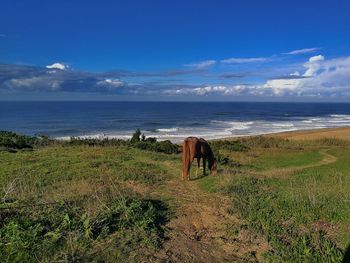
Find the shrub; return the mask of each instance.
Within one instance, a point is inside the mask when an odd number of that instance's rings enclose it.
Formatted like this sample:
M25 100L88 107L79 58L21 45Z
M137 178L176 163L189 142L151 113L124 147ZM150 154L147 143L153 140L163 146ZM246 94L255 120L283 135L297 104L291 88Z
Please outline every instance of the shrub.
M140 141L141 132L140 129L136 129L132 136L131 140L130 141L131 143L135 143Z
M214 141L210 142L210 146L211 146L214 152L221 150L226 150L230 151L243 152L248 150L249 148L248 146L244 145L241 141L237 140L217 140L219 141Z

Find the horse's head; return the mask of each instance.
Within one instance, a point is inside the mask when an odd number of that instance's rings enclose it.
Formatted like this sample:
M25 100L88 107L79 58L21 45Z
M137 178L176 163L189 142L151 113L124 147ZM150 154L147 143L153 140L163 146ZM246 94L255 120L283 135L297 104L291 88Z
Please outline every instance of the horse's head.
M214 159L210 167L210 170L212 175L216 175L217 173L217 163L216 159Z

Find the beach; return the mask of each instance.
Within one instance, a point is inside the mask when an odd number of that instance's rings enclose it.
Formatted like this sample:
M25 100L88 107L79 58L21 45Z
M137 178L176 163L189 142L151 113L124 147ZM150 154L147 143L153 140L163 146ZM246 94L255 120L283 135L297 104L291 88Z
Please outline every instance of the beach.
M320 139L323 138L334 138L339 139L350 140L350 127L339 127L337 128L327 128L315 129L296 131L288 132L284 132L273 134L268 134L264 136L271 136L289 139L300 140Z

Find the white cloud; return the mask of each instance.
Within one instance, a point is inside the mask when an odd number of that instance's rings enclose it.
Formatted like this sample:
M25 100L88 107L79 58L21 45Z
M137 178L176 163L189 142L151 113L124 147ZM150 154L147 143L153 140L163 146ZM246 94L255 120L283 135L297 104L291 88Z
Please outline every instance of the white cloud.
M184 66L197 68L198 69L202 69L207 68L214 65L215 63L216 65L216 61L214 60L207 60L198 62L194 63L186 64Z
M54 69L65 70L69 69L69 66L61 63L54 63L51 65L47 65L46 68L50 69Z
M117 88L122 87L126 84L124 82L119 79L115 79L107 78L103 80L97 82L97 85L111 88Z
M172 95L188 95L192 94L193 95L204 96L212 94L221 95L233 95L254 94L258 94L257 86L249 85L233 85L229 86L221 85L208 85L208 86L193 88L182 88L174 90L166 90L162 93Z
M52 79L42 76L34 76L36 77L23 78L13 79L9 80L9 83L12 88L16 88L35 89L42 88L52 90L56 90L60 89L60 84L62 83L58 80L54 79Z
M258 62L264 62L268 60L268 58L261 57L258 57L254 58L230 58L222 60L221 61L222 63L233 64L251 63Z
M265 83L253 85L210 85L202 87L190 88L184 88L172 90L166 90L164 94L173 94L184 95L189 94L201 96L206 96L211 94L227 96L232 95L263 96L298 96L321 97L350 96L350 57L339 58L335 59L327 60L322 55L318 55L309 58L307 62L303 64L305 70L302 74L297 71L290 74L288 78L284 78L267 80Z
M310 53L320 50L320 48L303 48L305 49L300 49L291 51L286 53L284 53L282 54L289 55L297 55Z
M285 78L268 80L262 87L266 89L271 89L275 95L284 95L292 93L295 95L302 95L303 91L303 88L306 83L310 81L308 78L315 76L320 69L322 65L319 63L325 59L322 55L316 55L308 59L310 60L303 65L306 69L302 76L306 78L291 78L287 79ZM292 76L299 77L301 73L295 72L289 75Z
M314 76L319 70L320 70L321 66L319 62L324 60L324 56L320 55L318 55L310 58L308 62L304 64L304 68L305 66L307 69L303 76L308 77Z

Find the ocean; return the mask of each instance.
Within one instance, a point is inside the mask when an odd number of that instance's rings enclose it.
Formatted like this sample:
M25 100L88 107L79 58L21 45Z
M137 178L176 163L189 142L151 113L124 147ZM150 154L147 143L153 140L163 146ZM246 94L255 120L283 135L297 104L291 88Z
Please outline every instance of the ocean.
M212 139L236 136L241 136L330 127L340 127L350 125L350 104L344 103L279 103L235 102L5 102L1 101L0 106L0 130L7 130L29 135L46 135L54 138L65 139L75 136L97 138L118 138L125 139L130 138L135 129L139 128L147 136L155 137L161 140L170 140L176 143L189 136L198 136L208 139Z

